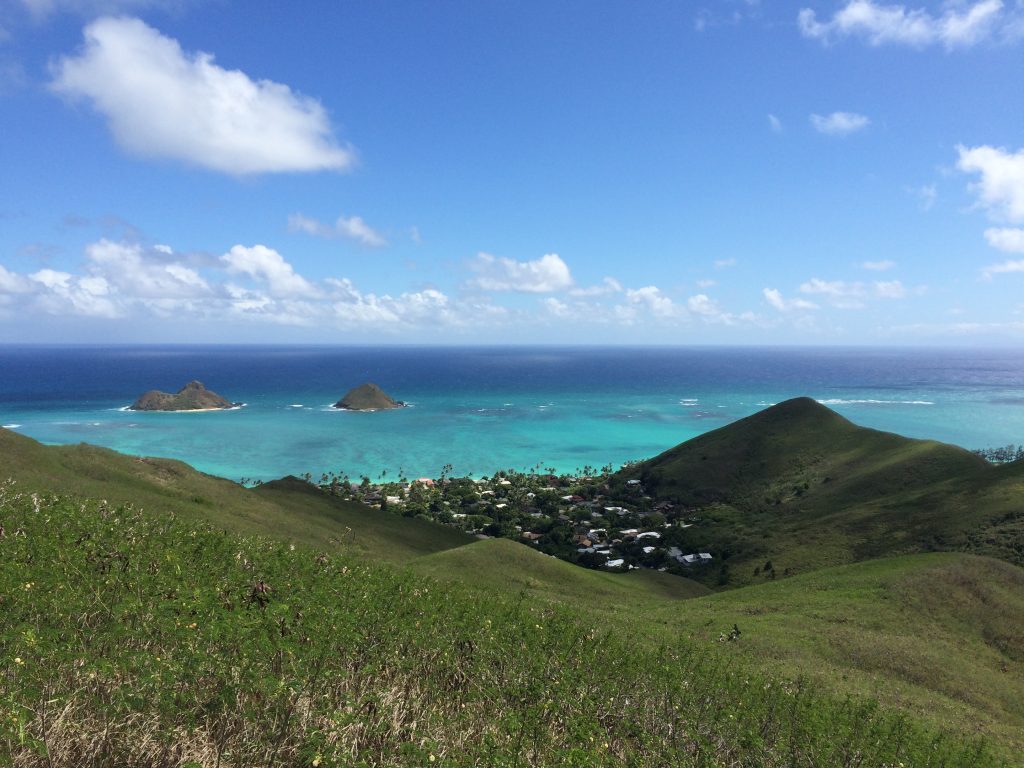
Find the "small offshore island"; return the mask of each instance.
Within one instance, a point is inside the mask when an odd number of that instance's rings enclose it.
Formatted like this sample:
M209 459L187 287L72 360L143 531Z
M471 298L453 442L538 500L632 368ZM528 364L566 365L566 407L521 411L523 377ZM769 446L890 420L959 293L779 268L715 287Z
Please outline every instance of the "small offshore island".
M177 393L173 394L156 390L148 391L138 398L127 410L135 411L199 412L230 409L239 406L218 394L206 389L202 382L193 380L180 389Z
M367 411L388 410L407 407L405 402L395 400L388 395L376 383L368 382L352 389L343 396L333 407L337 409L355 411Z

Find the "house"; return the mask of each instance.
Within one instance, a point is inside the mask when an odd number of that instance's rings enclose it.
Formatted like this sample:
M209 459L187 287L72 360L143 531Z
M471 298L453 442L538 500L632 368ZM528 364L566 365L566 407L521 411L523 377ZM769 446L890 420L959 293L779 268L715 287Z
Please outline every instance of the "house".
M661 534L657 532L651 531L646 532L641 532L636 535L636 539L661 539Z
M652 546L646 546L642 548L642 550L644 554L648 555L652 553L656 550L656 547Z
M527 541L531 542L535 542L542 538L542 534L526 531L521 534L521 538Z
M433 479L424 477L423 478L419 478L413 481L413 484L420 484L426 487L432 488L435 484Z
M713 559L711 553L698 553L698 557L701 563L704 564L709 563Z
M636 487L640 486L641 482L639 479L631 479L626 481L626 485L632 487Z
M609 568L613 568L622 567L625 562L622 558L608 560L603 567Z

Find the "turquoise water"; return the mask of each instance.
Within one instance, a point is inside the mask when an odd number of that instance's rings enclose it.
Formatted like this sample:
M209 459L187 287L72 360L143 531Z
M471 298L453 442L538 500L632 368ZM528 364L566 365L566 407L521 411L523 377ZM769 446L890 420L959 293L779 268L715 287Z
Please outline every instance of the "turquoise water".
M813 396L859 424L915 437L932 438L974 448L1024 442L1024 355L1014 350L743 349L659 348L654 349L219 347L0 347L0 424L47 443L91 442L131 454L177 457L202 470L226 477L271 479L289 473L343 472L350 475L437 476L446 463L461 475L540 466L565 471L644 458L792 396ZM128 412L122 409L146 389L176 390L193 377L244 407L233 411L185 414ZM389 412L351 413L330 408L345 390L371 380L412 407Z

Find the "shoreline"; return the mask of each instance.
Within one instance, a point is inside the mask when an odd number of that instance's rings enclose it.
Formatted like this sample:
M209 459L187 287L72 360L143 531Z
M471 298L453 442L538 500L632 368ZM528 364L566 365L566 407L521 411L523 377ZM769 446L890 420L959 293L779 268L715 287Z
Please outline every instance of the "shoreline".
M240 410L245 407L248 403L239 403L226 407L220 407L193 409L135 409L130 406L123 407L115 410L128 413L197 413L227 411L233 411Z

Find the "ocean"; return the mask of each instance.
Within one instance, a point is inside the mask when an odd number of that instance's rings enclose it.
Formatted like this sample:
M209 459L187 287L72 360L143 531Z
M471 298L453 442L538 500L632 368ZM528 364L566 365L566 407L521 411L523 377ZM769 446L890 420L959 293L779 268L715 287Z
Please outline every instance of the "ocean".
M448 463L456 475L488 475L502 469L573 471L651 457L683 441L794 396L809 395L864 426L976 448L1024 442L1024 353L1008 349L698 348L183 346L40 347L0 346L0 425L49 444L92 443L130 454L178 458L205 472L233 479L271 479L289 474L336 472L354 477L437 476ZM123 410L149 388L175 392L192 378L244 407L231 411L199 413L142 413ZM349 388L370 380L411 407L387 412L353 413L330 408Z

